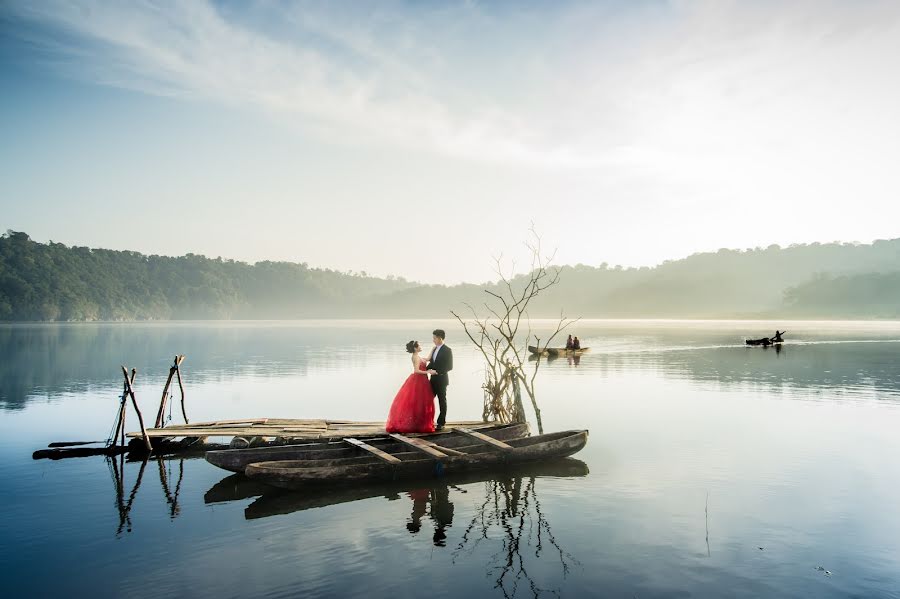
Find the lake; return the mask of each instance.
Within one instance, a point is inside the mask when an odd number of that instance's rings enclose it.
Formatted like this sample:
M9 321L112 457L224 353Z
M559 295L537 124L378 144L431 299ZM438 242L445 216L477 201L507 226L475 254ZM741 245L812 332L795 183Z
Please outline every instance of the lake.
M483 370L477 354L458 326L448 321L348 321L118 324L0 325L0 487L4 501L0 566L4 596L379 597L900 597L900 322L593 321L579 321L573 330L592 351L577 360L541 361L537 384L545 431L589 428L588 446L568 461L475 477L312 493L276 492L217 469L200 458L122 462L101 457L34 461L31 453L53 441L106 439L113 422L121 389L121 364L137 368L136 393L146 420L153 420L173 355L183 353L187 414L192 421L255 417L382 419L408 370L407 340L416 339L429 348L432 328L444 327L455 358L448 398L450 420L481 418ZM783 349L744 347L743 338L771 335L776 327L787 330ZM171 422L182 421L177 404Z

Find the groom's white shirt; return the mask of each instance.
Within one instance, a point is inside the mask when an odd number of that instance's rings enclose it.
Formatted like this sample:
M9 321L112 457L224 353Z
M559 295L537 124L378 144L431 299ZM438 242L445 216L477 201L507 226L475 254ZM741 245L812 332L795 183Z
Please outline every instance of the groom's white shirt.
M436 346L432 354L432 360L433 362L436 358L440 350L443 346L443 344Z

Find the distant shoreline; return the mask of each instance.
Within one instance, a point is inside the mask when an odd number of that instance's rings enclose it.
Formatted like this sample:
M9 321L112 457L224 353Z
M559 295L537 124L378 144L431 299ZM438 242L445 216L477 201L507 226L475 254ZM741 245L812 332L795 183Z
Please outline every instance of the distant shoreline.
M0 326L42 325L55 326L104 325L130 325L135 324L158 325L189 325L223 323L248 325L253 324L294 323L313 324L317 323L392 322L457 322L452 317L432 317L390 318L372 317L328 317L281 319L202 319L138 320L28 321L0 321ZM631 317L615 318L585 317L579 319L576 323L647 324L657 324L736 323L781 323L866 324L882 325L890 323L900 325L900 319L858 319L807 317L789 317L781 318L771 317L743 318L680 318L658 317ZM534 323L555 323L559 318L539 317L530 319Z

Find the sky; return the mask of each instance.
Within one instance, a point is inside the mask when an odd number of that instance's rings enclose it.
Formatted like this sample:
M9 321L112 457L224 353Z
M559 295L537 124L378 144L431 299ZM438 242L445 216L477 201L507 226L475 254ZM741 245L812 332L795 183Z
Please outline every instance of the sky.
M394 2L129 2L4 0L0 5L0 230L27 231L35 240L178 256L189 252L246 261L287 260L319 267L438 283L494 280L497 256L511 273L527 264L524 243L532 223L557 264L651 266L698 252L830 241L863 242L900 235L900 2L848 1Z

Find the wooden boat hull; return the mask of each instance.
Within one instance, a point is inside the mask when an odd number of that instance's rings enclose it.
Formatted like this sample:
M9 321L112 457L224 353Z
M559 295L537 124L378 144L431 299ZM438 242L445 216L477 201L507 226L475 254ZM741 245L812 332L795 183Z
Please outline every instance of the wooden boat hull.
M312 460L349 458L359 455L359 451L341 441L319 441L302 444L226 450L206 452L206 459L209 463L232 472L243 473L246 466L255 462L290 460ZM525 437L529 432L528 424L523 423L499 425L494 424L471 427L493 438L503 441ZM451 448L469 443L468 439L453 434L451 428L437 433L422 435L407 435L430 441ZM371 437L358 437L375 447L390 452L400 450L405 446L384 434Z
M541 348L534 346L527 346L530 353L537 356L543 355L555 357L562 356L569 356L580 355L590 350L590 348L586 347L578 349L554 348L549 347Z
M434 458L415 451L391 454L400 462L390 463L373 456L335 460L303 460L273 461L249 464L244 471L248 477L281 488L298 489L316 485L357 484L364 481L382 481L420 479L475 470L498 468L513 464L557 458L567 457L581 450L587 442L588 430L561 432L509 440L510 449L502 450L486 443L457 447L463 455L450 455L440 458Z
M327 487L308 489L304 492L288 492L266 485L256 484L269 490L259 494L258 498L245 508L244 515L248 520L296 512L378 497L393 498L411 490L423 488L423 483L415 481L390 481L335 488ZM487 481L494 479L505 480L516 477L567 478L583 477L589 474L588 466L577 458L570 458L526 463L505 467L501 471L486 469L469 471L447 476L438 480L432 479L424 482L424 488L445 488L451 485L464 485ZM251 479L244 479L252 484Z
M749 346L758 346L767 347L773 345L779 345L783 343L783 341L773 341L767 338L763 338L761 339L751 339L745 340L745 344Z

